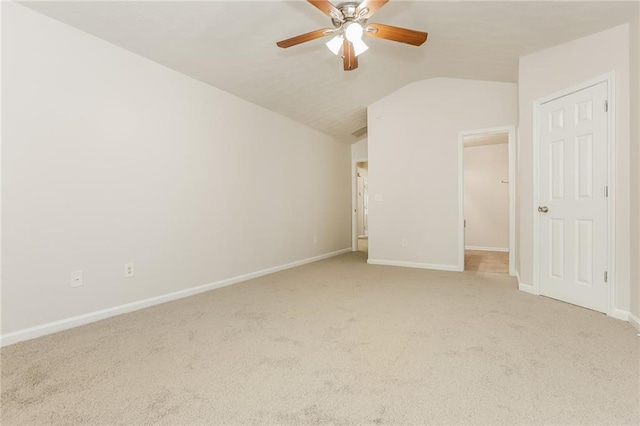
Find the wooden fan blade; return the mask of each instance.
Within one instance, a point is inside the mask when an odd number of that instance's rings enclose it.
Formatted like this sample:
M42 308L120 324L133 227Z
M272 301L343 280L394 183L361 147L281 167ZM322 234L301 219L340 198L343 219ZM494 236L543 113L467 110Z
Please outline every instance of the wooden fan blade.
M332 18L337 18L342 16L342 13L334 6L327 0L306 0L326 15Z
M375 13L383 6L388 3L389 0L363 0L358 7L356 12L357 16L363 9L368 8L368 12L362 16L365 20L369 18Z
M358 66L358 62L353 45L352 43L348 41L345 36L343 43L343 59L344 71L348 71L356 69Z
M327 31L332 31L329 29L322 29L296 36L288 39L277 42L277 46L282 48L286 48L300 44L309 41L323 37L327 35Z
M371 37L380 38L398 42L400 42L416 46L420 46L426 41L428 34L425 32L417 31L404 28L391 26L382 24L369 24L366 29L365 34Z

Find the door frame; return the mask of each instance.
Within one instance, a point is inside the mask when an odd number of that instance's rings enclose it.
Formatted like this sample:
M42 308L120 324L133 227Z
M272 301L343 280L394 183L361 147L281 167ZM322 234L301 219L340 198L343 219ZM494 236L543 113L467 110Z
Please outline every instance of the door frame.
M508 133L509 193L509 276L516 276L516 263L517 253L515 220L516 216L516 202L515 198L516 194L516 126L514 125L457 132L458 133L458 194L459 250L458 271L464 271L465 242L464 211L464 195L465 191L464 178L464 138L468 136L475 135L503 133Z
M540 142L540 133L538 129L541 122L540 111L542 105L555 100L604 82L607 83L608 112L607 133L607 149L608 155L607 170L608 187L607 210L607 254L607 265L609 290L607 294L607 315L623 319L624 315L616 312L615 305L616 288L615 259L615 208L616 192L615 188L616 154L616 144L615 123L616 119L615 72L611 71L595 78L564 89L536 100L533 103L533 206L533 279L531 293L540 296L540 280L539 273L540 263L539 254L540 244L539 240L540 224L540 216L534 211L540 202L539 186L540 182L539 170L540 164L539 154Z
M357 220L357 163L362 162L368 162L368 157L361 158L352 159L351 172L352 194L352 227L352 251L354 252L358 250Z

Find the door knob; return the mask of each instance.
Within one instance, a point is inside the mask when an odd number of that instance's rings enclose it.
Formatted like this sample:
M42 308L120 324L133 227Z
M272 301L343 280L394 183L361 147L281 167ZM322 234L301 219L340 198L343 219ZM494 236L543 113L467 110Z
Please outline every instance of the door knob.
M538 212L545 213L549 212L548 211L548 207L546 206L539 206L538 208Z

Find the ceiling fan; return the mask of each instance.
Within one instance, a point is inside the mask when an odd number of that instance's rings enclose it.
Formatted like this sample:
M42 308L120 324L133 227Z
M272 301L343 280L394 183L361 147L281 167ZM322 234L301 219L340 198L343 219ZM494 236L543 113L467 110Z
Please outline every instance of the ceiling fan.
M277 47L286 48L323 37L333 35L335 36L326 45L337 56L342 49L343 66L345 71L355 70L358 66L358 56L369 48L362 39L363 35L419 46L425 42L428 34L424 32L381 24L369 24L368 19L390 0L373 0L347 1L335 6L327 0L306 0L330 18L334 27L321 29L277 42Z

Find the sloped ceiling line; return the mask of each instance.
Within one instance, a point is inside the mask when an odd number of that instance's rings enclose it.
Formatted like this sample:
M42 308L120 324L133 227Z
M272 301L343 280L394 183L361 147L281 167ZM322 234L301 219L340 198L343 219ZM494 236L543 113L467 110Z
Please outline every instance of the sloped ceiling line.
M276 40L328 26L328 19L305 1L201 1L197 2L165 1L65 1L23 2L26 6L147 58L350 143L358 139L351 133L366 125L366 106L412 82L437 77L516 82L519 56L622 24L637 13L637 4L630 2L471 2L391 1L377 13L372 21L427 31L430 39L419 48L377 39L366 39L370 49L364 53L358 69L348 73L342 72L341 59L331 53L320 39L284 50L276 47Z

